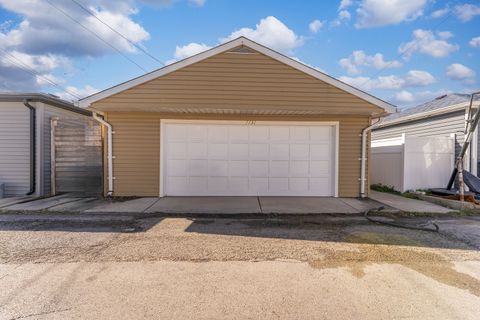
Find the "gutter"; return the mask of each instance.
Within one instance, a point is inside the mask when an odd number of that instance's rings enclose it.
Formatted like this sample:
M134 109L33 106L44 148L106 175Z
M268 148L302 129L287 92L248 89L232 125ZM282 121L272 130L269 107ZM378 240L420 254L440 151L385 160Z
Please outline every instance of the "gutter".
M113 138L112 133L113 133L112 129L113 129L111 124L104 120L103 118L99 117L97 113L93 112L93 118L97 121L103 125L107 127L107 144L108 150L107 148L108 174L108 186L107 197L109 197L113 196L113 149L112 144Z
M379 124L382 120L381 117L377 122L367 127L362 130L361 152L361 166L360 187L360 198L365 198L366 196L366 191L365 193L366 187L366 163L367 157L366 153L367 147L367 138L368 134L372 129L374 127Z
M36 119L36 108L29 104L29 100L25 99L23 102L24 106L28 108L30 113L30 183L29 192L25 195L31 195L35 193L36 177Z

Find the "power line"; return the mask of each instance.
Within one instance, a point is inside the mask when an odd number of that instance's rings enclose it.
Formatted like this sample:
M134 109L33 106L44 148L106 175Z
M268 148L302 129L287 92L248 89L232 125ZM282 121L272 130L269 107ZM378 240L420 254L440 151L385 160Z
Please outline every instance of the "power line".
M39 77L45 81L56 87L62 91L68 94L77 99L80 99L81 97L70 91L64 87L52 80L46 77L35 70L13 55L7 52L0 48L0 52L3 53L6 59L26 72ZM17 62L13 61L16 60Z
M46 0L49 4L64 15L66 16L76 23L84 29L89 32L104 43L113 49L122 56L129 61L134 64L144 72L148 72L147 70L130 58L114 46L109 43L101 37L96 33L85 26L80 22L67 13L66 12L55 5L49 0Z
M111 30L124 39L129 43L154 60L162 65L163 65L163 62L158 59L143 48L137 44L132 41L114 28L112 27L101 19L93 12L89 9L87 8L76 0L70 0L75 3L76 3L79 7Z

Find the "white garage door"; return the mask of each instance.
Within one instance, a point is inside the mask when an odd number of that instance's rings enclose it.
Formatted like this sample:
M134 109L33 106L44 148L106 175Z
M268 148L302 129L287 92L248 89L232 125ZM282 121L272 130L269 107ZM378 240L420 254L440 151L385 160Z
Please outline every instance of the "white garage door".
M172 196L246 196L259 195L282 196L335 196L336 155L335 136L336 132L334 124L325 124L317 123L299 124L259 122L253 123L237 122L209 123L195 122L186 123L178 122L162 122L161 195Z

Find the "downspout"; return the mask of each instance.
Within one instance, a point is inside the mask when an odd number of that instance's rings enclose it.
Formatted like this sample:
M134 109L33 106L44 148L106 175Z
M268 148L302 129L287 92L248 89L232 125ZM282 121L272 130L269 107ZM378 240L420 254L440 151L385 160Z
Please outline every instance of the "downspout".
M362 131L361 152L361 167L360 188L360 198L365 198L366 196L366 172L367 144L367 140L368 134L375 125L382 121L381 118L378 121L363 129Z
M112 125L100 117L99 117L97 113L93 112L93 118L97 121L103 125L107 126L107 155L108 177L108 186L107 197L112 196L113 194L113 163L112 132Z
M36 181L36 123L36 108L29 104L29 100L25 99L23 102L24 106L28 108L30 113L30 152L29 150L30 156L30 185L28 193L25 195L31 195L35 193Z

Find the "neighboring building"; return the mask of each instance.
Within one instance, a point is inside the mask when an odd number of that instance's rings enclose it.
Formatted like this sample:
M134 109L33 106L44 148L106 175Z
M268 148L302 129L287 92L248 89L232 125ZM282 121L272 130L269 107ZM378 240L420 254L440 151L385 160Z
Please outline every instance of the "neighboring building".
M362 130L370 125L372 119L396 111L393 106L314 69L242 37L80 100L80 105L102 115L107 123L112 126L112 156L104 155L113 163L104 170L111 170L111 175L105 174L105 192L120 196L324 196L357 197L360 193ZM108 146L108 134L104 143Z
M67 119L71 122L81 123L87 119L91 118L91 112L77 107L52 95L33 93L0 93L0 181L3 197L21 196L26 195L43 196L50 195L52 190L51 153L51 119ZM69 160L75 162L74 158ZM101 180L96 183L101 184Z
M470 103L470 94L449 94L412 108L405 109L400 112L387 117L372 129L372 163L371 182L394 186L400 191L419 188L445 187L453 169L456 157L459 153L464 143L466 123L466 110ZM471 147L467 152L464 165L466 169L476 175L478 171L478 133L475 133ZM474 107L478 105L478 101L474 101ZM408 142L412 145L413 149L408 147Z

